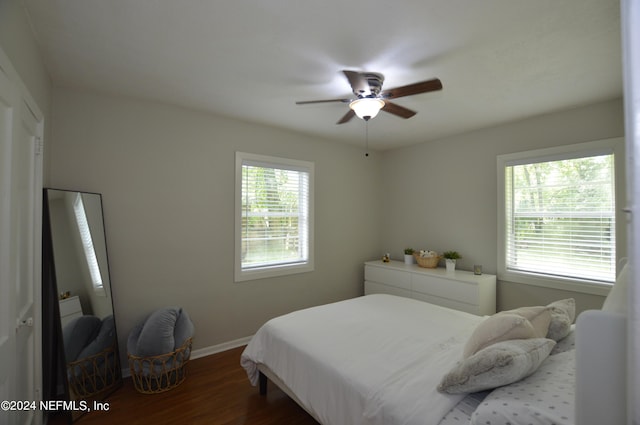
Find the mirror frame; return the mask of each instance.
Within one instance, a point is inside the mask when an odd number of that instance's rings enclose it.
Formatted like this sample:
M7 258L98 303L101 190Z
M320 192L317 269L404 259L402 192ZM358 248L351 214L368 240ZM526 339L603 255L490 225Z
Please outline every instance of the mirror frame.
M75 408L58 413L67 418L69 424L93 409L94 402L101 401L118 389L123 386L123 381L114 306L112 294L111 276L108 257L102 195L97 193L54 188L43 188L42 253L42 308L43 326L42 333L43 355L43 401L56 400L72 401ZM49 195L52 191L93 195L98 197L101 216L106 264L105 273L109 280L108 287L111 311L114 317L114 349L115 373L113 383L85 398L75 398L67 378L67 370L60 312L60 294L57 280Z

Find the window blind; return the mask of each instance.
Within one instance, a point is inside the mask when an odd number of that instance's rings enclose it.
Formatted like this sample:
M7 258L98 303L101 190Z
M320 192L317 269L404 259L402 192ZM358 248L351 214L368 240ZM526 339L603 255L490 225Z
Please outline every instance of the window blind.
M77 225L78 227L83 250L91 278L93 287L95 292L100 295L105 295L105 291L97 258L95 251L90 228L87 218L85 209L81 194L77 194L73 207Z
M613 153L576 158L566 158L528 163L506 164L505 169L505 252L506 270L576 279L582 279L612 283L616 277L615 227L615 197L614 158Z
M242 270L300 264L306 263L309 259L309 171L303 167L290 166L259 161L242 160L242 181L241 256L241 266Z

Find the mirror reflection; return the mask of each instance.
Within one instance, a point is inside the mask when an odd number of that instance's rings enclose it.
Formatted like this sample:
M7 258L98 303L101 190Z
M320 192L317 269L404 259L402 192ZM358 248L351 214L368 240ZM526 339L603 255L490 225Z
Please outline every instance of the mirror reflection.
M104 318L113 314L102 213L101 195L68 191L48 190L49 208L57 285L61 307L61 321L63 328L74 318L85 314Z
M97 194L62 190L46 189L46 198L51 240L51 259L55 277L55 291L49 291L57 296L58 307L51 310L55 320L59 320L62 341L60 349L64 371L58 374L66 378L66 398L73 401L86 400L102 400L122 382L118 351L105 237L101 195ZM79 415L74 411L74 417Z

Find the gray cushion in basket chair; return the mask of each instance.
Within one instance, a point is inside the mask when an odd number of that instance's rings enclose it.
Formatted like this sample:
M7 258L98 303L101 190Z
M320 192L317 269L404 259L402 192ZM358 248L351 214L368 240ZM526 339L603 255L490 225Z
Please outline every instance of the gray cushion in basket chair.
M110 315L101 320L97 317L92 315L84 315L69 322L63 329L63 337L67 362L67 377L71 386L78 396L88 397L105 388L115 383L117 363L116 354L114 350L116 339L114 317Z
M186 311L179 307L165 307L155 311L133 329L129 335L127 343L128 352L133 355L143 357L149 357L161 355L169 353L181 347L187 339L193 336L194 332L194 326L189 317Z
M84 315L71 320L63 329L63 340L65 355L67 362L76 361L82 351L89 343L95 339L99 332L102 322L98 317L91 315Z

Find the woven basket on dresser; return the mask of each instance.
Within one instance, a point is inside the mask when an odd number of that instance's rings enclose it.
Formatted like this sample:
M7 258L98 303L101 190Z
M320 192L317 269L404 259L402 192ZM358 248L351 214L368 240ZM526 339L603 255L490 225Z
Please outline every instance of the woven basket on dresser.
M418 253L414 253L414 256L418 265L419 266L425 268L436 268L438 265L438 263L442 257L441 256L427 257L421 257Z

